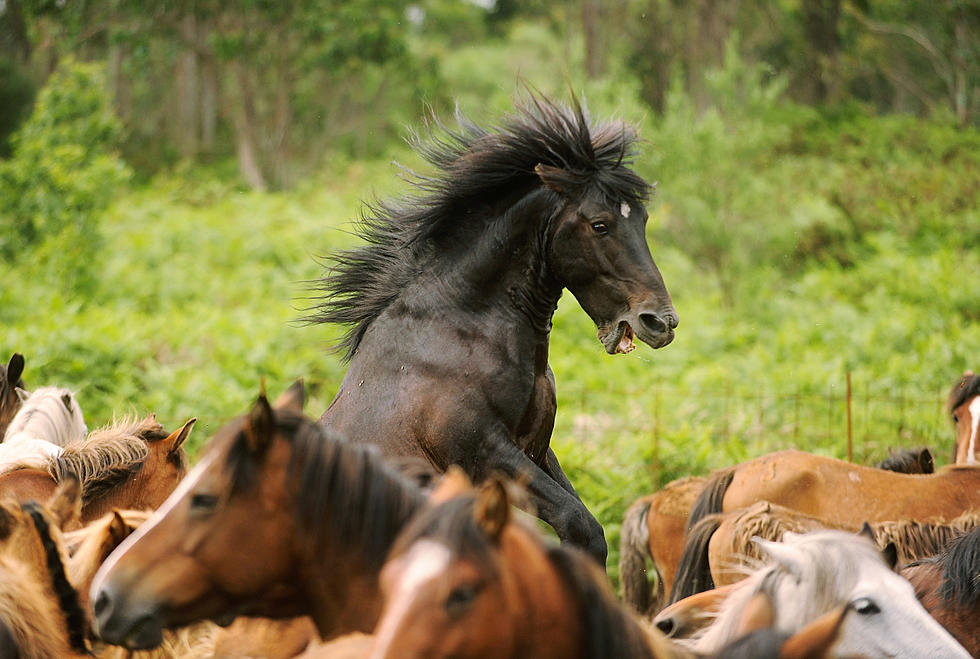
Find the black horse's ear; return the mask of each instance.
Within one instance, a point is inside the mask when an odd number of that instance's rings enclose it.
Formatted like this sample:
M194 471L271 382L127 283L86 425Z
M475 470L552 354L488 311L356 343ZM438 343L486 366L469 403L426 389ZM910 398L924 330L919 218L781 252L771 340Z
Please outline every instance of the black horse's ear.
M7 368L7 381L12 385L17 385L22 375L24 369L25 363L23 355L19 353L14 353L10 359Z
M273 410L263 391L250 411L246 420L244 429L249 448L253 454L263 454L271 442L275 431L275 422Z
M70 414L73 414L72 401L72 395L69 393L64 393L61 397L62 402Z
M572 179L566 171L560 168L550 166L542 163L535 166L535 172L546 187L566 198L574 198L578 191L577 187Z
M894 542L888 542L882 550L882 555L886 563L891 570L895 570L898 563L898 553L897 548Z
M931 474L935 472L934 456L929 448L922 448L919 454L919 464L923 474Z
M510 518L510 505L505 487L501 481L496 478L490 478L480 487L474 507L474 515L478 524L495 543L499 541L503 531Z
M293 411L298 414L302 414L305 402L305 387L303 379L299 379L293 384L276 399L273 405L273 409Z

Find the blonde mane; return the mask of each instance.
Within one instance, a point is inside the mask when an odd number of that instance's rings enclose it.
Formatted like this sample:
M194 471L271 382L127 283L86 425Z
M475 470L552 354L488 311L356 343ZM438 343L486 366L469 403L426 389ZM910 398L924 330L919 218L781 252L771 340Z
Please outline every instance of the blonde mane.
M83 439L87 432L82 411L73 393L67 389L55 387L40 387L27 396L7 428L3 440L5 442L33 439L45 440L59 446L64 446Z
M6 557L0 557L0 581L4 586L0 591L0 618L11 632L17 644L21 656L36 659L59 659L82 656L70 649L68 635L63 616L49 584L39 584L27 566Z

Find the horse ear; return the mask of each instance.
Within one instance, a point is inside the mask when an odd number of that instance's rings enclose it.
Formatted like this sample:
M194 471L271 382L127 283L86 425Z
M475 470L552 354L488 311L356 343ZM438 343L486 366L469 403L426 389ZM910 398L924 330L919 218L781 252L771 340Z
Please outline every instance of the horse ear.
M792 574L798 576L803 574L803 567L800 562L800 558L798 553L792 546L788 545L784 542L778 542L765 540L757 536L751 538L769 558L780 565ZM785 533L783 539L793 534Z
M80 519L82 502L81 497L81 487L79 479L73 474L66 474L60 481L56 490L49 501L47 507L55 518L59 527L63 528L68 524Z
M450 465L433 490L429 495L428 500L434 505L440 504L459 496L471 490L473 486L471 481L464 471L457 465Z
M773 627L775 620L775 614L772 601L767 593L760 591L753 596L744 607L739 618L736 632L733 638L737 638L754 631Z
M891 570L895 570L898 563L898 551L894 542L888 542L881 551L884 560Z
M197 419L191 418L179 429L170 434L165 440L166 444L169 446L168 453L173 454L179 450L188 437Z
M865 521L862 526L857 535L866 537L876 546L878 546L878 542L870 525L869 522Z
M921 449L918 457L918 461L923 474L931 474L935 472L934 456L929 448L925 447Z
M577 189L566 171L560 168L550 166L542 163L535 166L535 172L546 187L566 198L572 198L576 196Z
M10 359L7 368L7 382L14 386L20 379L24 369L25 363L23 355L19 353L14 353Z
M848 604L832 610L814 620L795 633L783 643L779 653L779 659L810 659L814 657L820 657L829 656L833 645L837 640L841 626L852 605Z
M302 415L305 402L305 387L303 379L299 379L279 396L273 404L273 408L279 410L288 410Z
M117 546L130 535L132 530L130 526L126 521L118 509L113 509L112 513L113 517L109 526L109 533L114 545Z
M478 524L494 542L499 542L502 533L510 518L510 506L505 486L498 478L490 478L480 487L474 507L474 515Z
M15 388L15 392L18 398L22 403L28 399L30 395L30 392L22 388Z
M250 450L255 454L263 453L271 442L275 431L275 422L274 413L264 392L264 385L263 392L258 398L249 413L247 417L244 429Z

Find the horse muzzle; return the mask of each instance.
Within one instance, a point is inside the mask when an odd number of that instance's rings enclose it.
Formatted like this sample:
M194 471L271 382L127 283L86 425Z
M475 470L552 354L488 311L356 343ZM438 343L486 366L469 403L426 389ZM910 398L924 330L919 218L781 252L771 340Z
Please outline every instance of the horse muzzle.
M646 310L638 312L628 311L613 324L599 327L598 337L609 354L630 353L635 349L634 336L655 349L666 346L673 340L678 321L676 312L672 309L665 311L656 311Z
M163 624L158 607L148 604L129 602L107 587L103 587L96 595L93 606L93 625L98 636L107 642L125 647L131 650L143 650L155 648L161 644L163 639Z

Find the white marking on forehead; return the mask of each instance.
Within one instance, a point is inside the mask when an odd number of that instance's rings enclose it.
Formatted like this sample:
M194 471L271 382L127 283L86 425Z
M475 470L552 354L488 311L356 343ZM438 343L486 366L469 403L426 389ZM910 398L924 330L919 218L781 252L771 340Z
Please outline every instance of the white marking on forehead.
M622 202L620 209L621 214L624 218L628 218L631 211L630 205L626 202Z
M971 435L968 445L967 464L976 464L975 448L978 430L978 426L980 426L980 396L976 396L971 402L968 408L971 415Z
M100 567L93 580L90 590L91 601L96 601L97 593L101 586L106 574L114 567L126 550L140 538L145 535L179 503L198 483L208 468L216 460L216 454L212 452L202 459L180 482L175 490L155 512L117 547Z
M451 552L446 545L430 540L421 540L413 545L401 560L406 564L404 570L389 598L386 609L378 628L370 659L385 656L397 633L417 594L418 589L444 572L450 564Z

